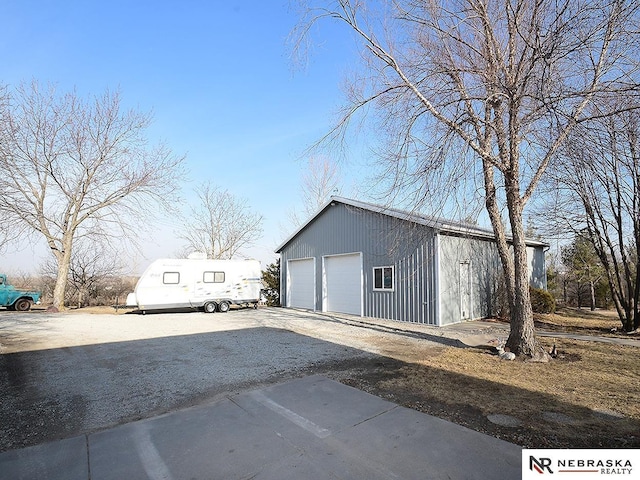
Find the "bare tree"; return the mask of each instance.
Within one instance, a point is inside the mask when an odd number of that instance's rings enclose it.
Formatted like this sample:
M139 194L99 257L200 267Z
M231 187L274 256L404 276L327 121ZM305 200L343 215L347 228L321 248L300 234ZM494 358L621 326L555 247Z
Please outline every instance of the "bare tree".
M0 222L0 252L3 252L16 238L15 232L17 228L5 222ZM6 86L0 86L0 125L4 124L8 120L4 116L9 104L9 97ZM3 141L1 136L0 138L0 148Z
M587 105L610 92L637 89L638 3L619 0L405 0L369 2L358 0L337 0L305 8L295 45L301 49L317 21L334 20L347 26L361 46L365 64L360 77L350 82L349 101L343 116L327 139L342 141L350 122L367 111L374 112L376 132L384 138L383 158L389 174L395 175L394 188L410 186L421 200L452 191L458 180L476 174L495 236L505 278L511 329L507 344L511 351L531 355L537 352L529 290L523 213L553 157L574 128L587 117Z
M614 116L597 115L602 111L619 110L618 105L628 107L634 104L632 100L622 97L591 108L593 119L578 126L561 152L562 160L551 169L550 189L553 194L543 209L550 229L556 236L568 232L580 234L589 239L603 267L615 306L624 329L628 331L640 328L640 111L636 110L622 112Z
M69 270L68 283L66 291L65 302L74 302L78 308L88 305L90 300L95 299L98 287L114 278L119 278L123 277L124 264L119 260L121 256L110 242L106 242L104 238L85 238L75 242ZM56 276L58 268L54 257L53 261L48 261L43 264L40 269L46 276Z
M301 211L295 209L291 210L289 217L292 224L296 227L300 226L305 221L318 211L318 210L330 197L338 192L340 188L340 171L337 164L324 156L313 156L308 159L306 168L303 174L300 188L302 200L301 205Z
M74 92L59 95L53 87L42 88L36 82L18 87L0 109L0 223L19 237L42 236L56 259L57 273L53 301L55 307L64 309L64 298L75 241L83 237L128 237L130 231L136 232L160 207L168 209L175 198L182 171L183 157L176 156L164 145L148 147L145 131L150 123L150 116L133 111L122 111L119 94L106 93L88 101L83 100Z
M180 237L188 242L188 248L197 251L206 252L207 258L218 259L231 259L243 249L252 246L261 235L263 217L257 213L251 211L246 200L235 197L226 190L221 190L208 183L196 188L199 204L191 209L191 215L184 221Z

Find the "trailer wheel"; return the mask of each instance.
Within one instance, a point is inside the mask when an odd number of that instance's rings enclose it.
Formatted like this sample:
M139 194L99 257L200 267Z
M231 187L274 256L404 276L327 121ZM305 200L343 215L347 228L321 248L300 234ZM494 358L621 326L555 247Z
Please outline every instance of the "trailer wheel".
M224 301L221 301L219 304L218 309L221 313L225 313L229 311L230 306L228 302Z
M14 305L15 310L20 311L26 311L30 310L31 306L31 301L27 299L23 298L21 298L16 301Z
M216 310L216 306L215 302L206 302L203 307L205 313L214 313Z

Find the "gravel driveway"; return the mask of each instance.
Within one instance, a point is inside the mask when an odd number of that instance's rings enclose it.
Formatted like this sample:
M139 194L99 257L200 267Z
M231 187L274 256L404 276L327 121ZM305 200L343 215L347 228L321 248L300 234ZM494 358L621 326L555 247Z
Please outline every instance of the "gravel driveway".
M288 310L264 308L232 311L226 314L178 313L147 315L100 315L69 313L64 314L0 312L0 452L96 430L214 399L221 394L231 394L261 385L296 377L375 362L385 345L384 337L395 334L378 329L360 328L352 323L325 316ZM408 335L406 342L417 341Z

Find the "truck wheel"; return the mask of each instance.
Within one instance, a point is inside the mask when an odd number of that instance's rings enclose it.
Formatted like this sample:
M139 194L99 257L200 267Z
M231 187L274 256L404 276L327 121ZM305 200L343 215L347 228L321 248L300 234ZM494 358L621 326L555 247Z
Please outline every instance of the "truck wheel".
M14 305L15 310L20 311L26 311L30 310L31 306L31 301L27 299L22 298L18 300L17 300Z
M229 311L230 306L228 302L224 301L221 301L219 304L218 309L221 313L225 313Z
M205 313L214 313L216 310L216 306L215 302L208 302L204 304L203 308Z

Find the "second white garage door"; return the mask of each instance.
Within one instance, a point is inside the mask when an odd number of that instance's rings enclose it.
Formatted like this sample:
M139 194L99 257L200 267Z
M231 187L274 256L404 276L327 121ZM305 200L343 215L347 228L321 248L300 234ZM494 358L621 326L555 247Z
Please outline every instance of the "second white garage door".
M323 311L346 313L358 315L362 315L362 258L360 253L354 254L328 256L323 258Z

